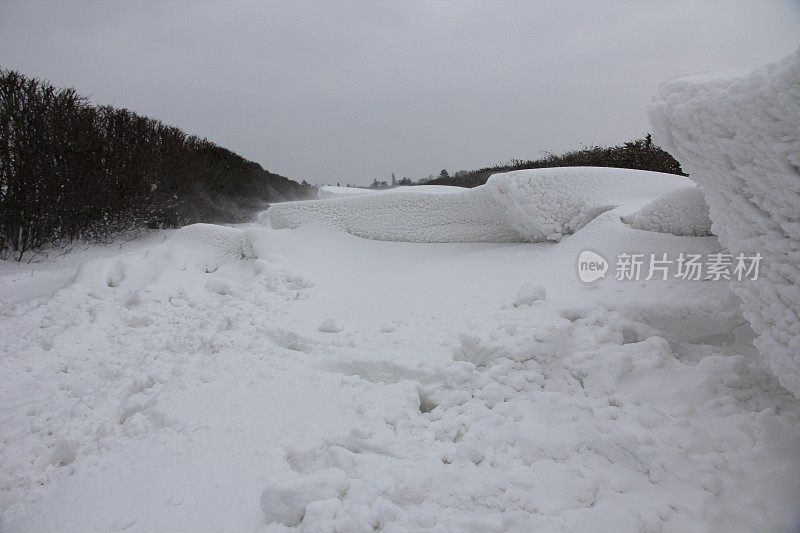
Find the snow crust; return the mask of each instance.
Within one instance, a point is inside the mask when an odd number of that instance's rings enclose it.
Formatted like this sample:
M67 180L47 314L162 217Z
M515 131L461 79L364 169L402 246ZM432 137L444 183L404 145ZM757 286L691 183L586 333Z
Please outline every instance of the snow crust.
M648 111L657 142L673 154L702 189L709 204L713 231L733 254L762 254L761 276L757 281L733 282L733 289L741 298L745 316L757 334L756 345L784 386L800 397L800 234L800 60L800 50L779 62L759 69L743 77L698 77L680 78L663 85Z
M370 239L413 242L532 242L555 241L578 230L600 214L627 202L655 196L686 184L686 180L679 176L635 170L588 167L525 170L493 175L485 185L470 189L448 187L442 192L437 186L403 187L385 193L273 204L265 214L273 229L293 228L308 224L322 224Z
M701 190L696 187L685 187L663 194L634 213L622 217L623 222L636 229L666 233L682 236L711 236L711 221L709 215L709 209Z

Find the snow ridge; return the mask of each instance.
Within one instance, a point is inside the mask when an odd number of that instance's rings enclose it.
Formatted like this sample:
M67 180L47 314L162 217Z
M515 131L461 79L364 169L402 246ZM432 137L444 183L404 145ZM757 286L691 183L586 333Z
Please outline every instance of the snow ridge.
M709 204L714 233L732 254L763 255L759 280L733 283L733 289L742 301L745 316L759 336L754 342L784 386L800 398L800 236L800 82L800 50L781 61L756 70L744 77L700 77L680 78L663 84L648 111L658 143L677 157L684 168L701 187Z
M701 190L693 186L689 186L671 191L657 198L634 213L622 217L622 221L636 229L666 233L681 236L711 236L711 221L709 217L709 209Z
M273 204L266 213L266 218L274 229L291 228L314 223L330 226L361 237L380 240L418 242L531 242L556 241L580 229L600 214L628 201L652 197L686 184L685 178L667 174L635 170L591 167L560 168L525 170L493 175L484 186L468 189L428 187L418 190L414 187L402 188L383 193L342 195L320 200Z

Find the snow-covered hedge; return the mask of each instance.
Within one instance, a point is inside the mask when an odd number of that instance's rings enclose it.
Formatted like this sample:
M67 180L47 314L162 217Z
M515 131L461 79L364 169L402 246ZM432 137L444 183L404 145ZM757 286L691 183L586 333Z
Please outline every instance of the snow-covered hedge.
M326 199L359 196L368 194L387 193L409 192L418 193L428 193L445 194L455 192L463 191L463 187L428 185L419 185L415 186L405 186L388 189L374 189L355 187L327 186L321 186L318 190L317 197L320 199Z
M709 209L701 190L694 186L690 186L671 191L657 198L634 213L622 217L623 222L636 229L672 234L680 236L711 236L711 221L709 215Z
M687 183L686 179L675 175L635 170L591 167L566 167L517 171L492 176L485 185L470 189L450 187L415 187L395 189L383 193L351 196L310 201L273 204L266 213L273 228L295 227L315 223L331 226L362 237L382 240L424 242L530 242L555 241L578 230L601 213L629 201L653 198Z
M320 199L324 199L337 198L351 196L356 196L376 193L376 190L354 187L328 186L322 186L318 188L317 197Z
M267 210L267 216L273 228L295 227L315 223L333 227L361 237L380 240L422 242L500 242L521 240L504 218L493 201L484 192L465 188L462 192L444 195L428 193L402 192L371 194L320 200L274 204Z
M733 288L742 301L745 315L758 335L756 344L786 388L800 397L800 220L800 55L799 51L779 62L756 70L746 76L708 75L679 78L663 85L649 111L657 142L679 159L682 166L701 187L709 204L714 233L733 254L763 254L760 277L756 281L733 282Z
M640 199L649 199L686 184L687 180L680 176L649 171L596 167L563 167L517 171L493 175L483 187L500 208L507 220L524 240L533 242L556 241L565 235L574 233L600 214L624 203Z

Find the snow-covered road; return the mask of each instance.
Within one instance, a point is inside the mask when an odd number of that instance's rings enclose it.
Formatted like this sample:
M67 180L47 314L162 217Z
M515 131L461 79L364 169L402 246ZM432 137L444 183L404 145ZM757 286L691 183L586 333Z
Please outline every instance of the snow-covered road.
M23 267L4 264L0 281L0 529L7 531L276 531L301 523L304 531L502 531L785 531L797 523L800 493L800 403L779 386L752 348L751 335L725 282L621 281L578 282L575 268L580 251L591 248L609 258L626 251L670 253L718 251L714 237L681 237L632 229L619 220L636 206L605 212L559 244L432 244L371 241L322 227L274 230L259 226L191 226L122 251L91 251L97 257L82 265L76 253L53 264Z

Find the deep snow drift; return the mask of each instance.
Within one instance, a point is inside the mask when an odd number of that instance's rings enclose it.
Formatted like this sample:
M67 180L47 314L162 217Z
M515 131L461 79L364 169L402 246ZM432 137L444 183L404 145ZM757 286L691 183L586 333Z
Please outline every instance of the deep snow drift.
M272 230L262 226L191 226L169 234L165 242L98 254L83 265L68 256L50 265L0 264L0 530L12 532L83 531L282 531L299 523L305 531L710 531L788 531L796 523L800 490L800 402L784 391L755 355L748 329L726 282L618 281L611 276L587 286L577 281L575 266L580 251L590 247L610 259L623 251L708 253L721 250L714 237L685 237L632 229L619 219L660 195L658 189L649 197L599 215L576 233L555 244L426 244L365 240L325 227Z
M800 51L779 62L742 77L704 75L680 78L663 85L649 111L657 142L674 155L703 190L709 205L714 232L733 254L764 255L759 280L734 283L734 290L742 299L745 316L759 336L755 343L783 384L800 397L800 230L800 55Z
M462 187L428 185L418 185L416 186L405 186L382 190L378 189L373 189L353 187L329 186L321 186L318 190L317 195L319 199L325 199L358 196L367 194L388 193L404 193L408 192L415 193L430 193L443 194L463 191Z
M623 222L637 229L667 233L682 236L711 236L711 221L709 215L709 209L701 190L693 186L676 189L662 195L633 213L622 217Z
M325 199L368 194L373 194L378 191L372 189L353 187L329 186L322 186L318 188L317 197L320 199Z
M578 230L600 214L626 202L649 198L685 185L688 180L678 176L646 171L590 167L525 170L493 175L486 184L472 189L433 186L405 187L379 193L361 194L347 193L321 200L274 204L266 213L273 228L293 228L309 224L320 224L343 230L358 236L372 239L413 242L530 242L555 241Z

